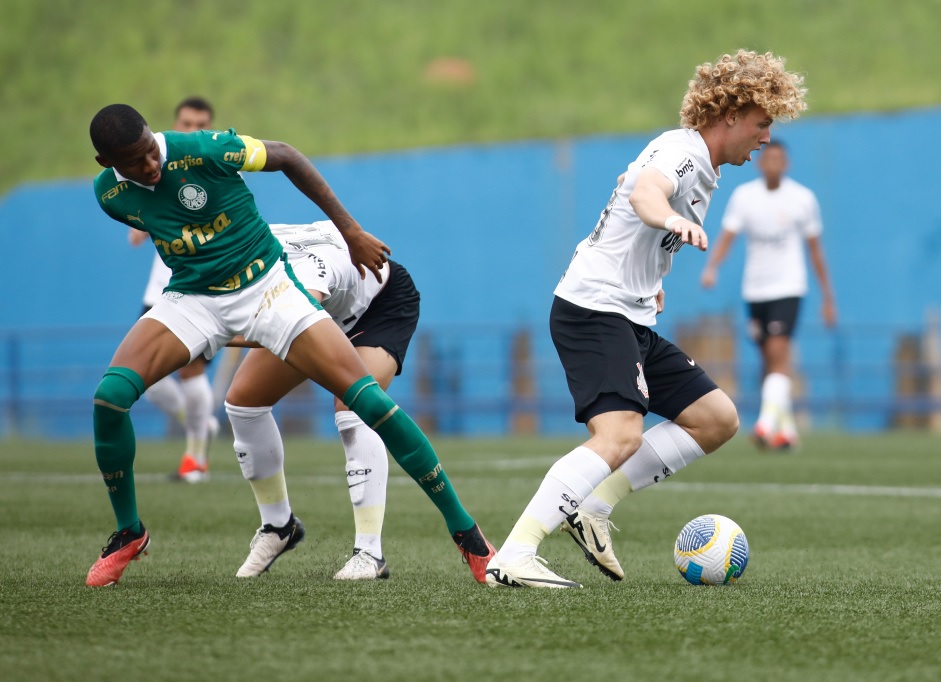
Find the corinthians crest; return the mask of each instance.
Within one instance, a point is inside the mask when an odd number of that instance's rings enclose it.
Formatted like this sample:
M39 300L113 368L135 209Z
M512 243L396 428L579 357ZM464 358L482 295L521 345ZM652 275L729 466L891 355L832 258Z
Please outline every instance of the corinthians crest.
M639 373L637 380L637 386L640 392L641 392L645 399L649 399L649 395L648 386L646 381L641 363L635 363Z
M187 208L191 210L197 210L202 208L207 202L208 196L205 190L200 186L193 184L187 184L182 187L178 193L178 197L181 203Z

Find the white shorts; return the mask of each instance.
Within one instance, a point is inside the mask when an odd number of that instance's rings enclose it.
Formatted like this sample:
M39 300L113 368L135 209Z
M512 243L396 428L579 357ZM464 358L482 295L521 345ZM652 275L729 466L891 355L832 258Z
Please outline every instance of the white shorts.
M175 292L165 292L151 309L142 317L159 321L184 343L190 352L191 360L202 354L210 359L235 336L241 334L248 341L256 342L284 359L296 337L319 320L331 318L327 312L317 307L289 276L282 261L278 260L258 282L247 288L223 295L186 294Z

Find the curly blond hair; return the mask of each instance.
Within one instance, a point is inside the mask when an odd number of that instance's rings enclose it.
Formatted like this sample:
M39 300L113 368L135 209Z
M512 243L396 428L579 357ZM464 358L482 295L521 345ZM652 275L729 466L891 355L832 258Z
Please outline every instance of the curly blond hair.
M762 54L741 49L734 55L725 54L718 59L715 64L703 63L696 68L696 77L690 82L680 110L680 126L699 130L724 117L729 111L742 109L752 104L759 106L774 120L788 120L796 118L807 108L804 98L807 92L802 75L784 70L785 60L769 52Z

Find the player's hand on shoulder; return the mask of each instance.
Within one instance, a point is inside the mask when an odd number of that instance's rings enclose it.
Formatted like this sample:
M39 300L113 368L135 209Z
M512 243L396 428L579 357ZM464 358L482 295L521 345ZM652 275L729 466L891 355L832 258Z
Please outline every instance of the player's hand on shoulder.
M380 240L362 229L348 233L344 233L344 239L348 246L351 260L360 272L361 277L365 278L367 270L371 271L379 282L382 282L381 270L391 252L389 248Z

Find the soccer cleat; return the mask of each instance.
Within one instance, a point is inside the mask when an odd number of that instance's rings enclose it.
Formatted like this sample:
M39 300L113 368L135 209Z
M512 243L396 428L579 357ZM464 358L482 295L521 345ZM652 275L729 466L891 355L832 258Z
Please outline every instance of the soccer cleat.
M799 440L796 434L792 435L788 435L782 432L779 432L769 441L769 445L773 450L781 452L786 451L796 451L799 447Z
M609 519L581 510L577 510L572 514L566 517L561 526L561 530L569 534L575 542L582 550L587 560L598 568L602 574L616 581L623 580L624 572L613 551L609 527L614 527Z
M179 464L177 472L170 475L171 480L193 483L203 482L207 481L209 477L208 468L207 464L201 464L193 457L189 454L184 454Z
M750 436L750 439L759 450L765 450L770 446L771 434L768 429L759 424L756 424Z
M452 537L464 561L468 565L475 580L479 583L485 583L488 563L496 553L495 549L483 535L476 523L472 528L466 531L455 533Z
M344 567L333 576L335 580L367 580L386 579L390 578L390 572L385 560L374 556L358 548L354 548L352 557L347 562Z
M114 532L110 537L107 545L102 548L102 554L89 570L86 579L86 586L101 587L117 584L129 563L138 560L141 554L147 555L151 537L141 522L140 529L137 533L131 532L129 528Z
M241 578L258 576L267 571L277 558L284 553L293 549L304 539L306 534L304 526L300 519L292 514L289 520L283 527L277 528L268 523L258 529L250 544L250 552L242 566L238 569L236 576Z
M521 560L512 564L502 564L494 557L488 564L486 570L486 584L491 587L509 587L518 588L523 587L546 588L582 588L581 584L566 579L549 570L544 559L534 555L528 555Z

